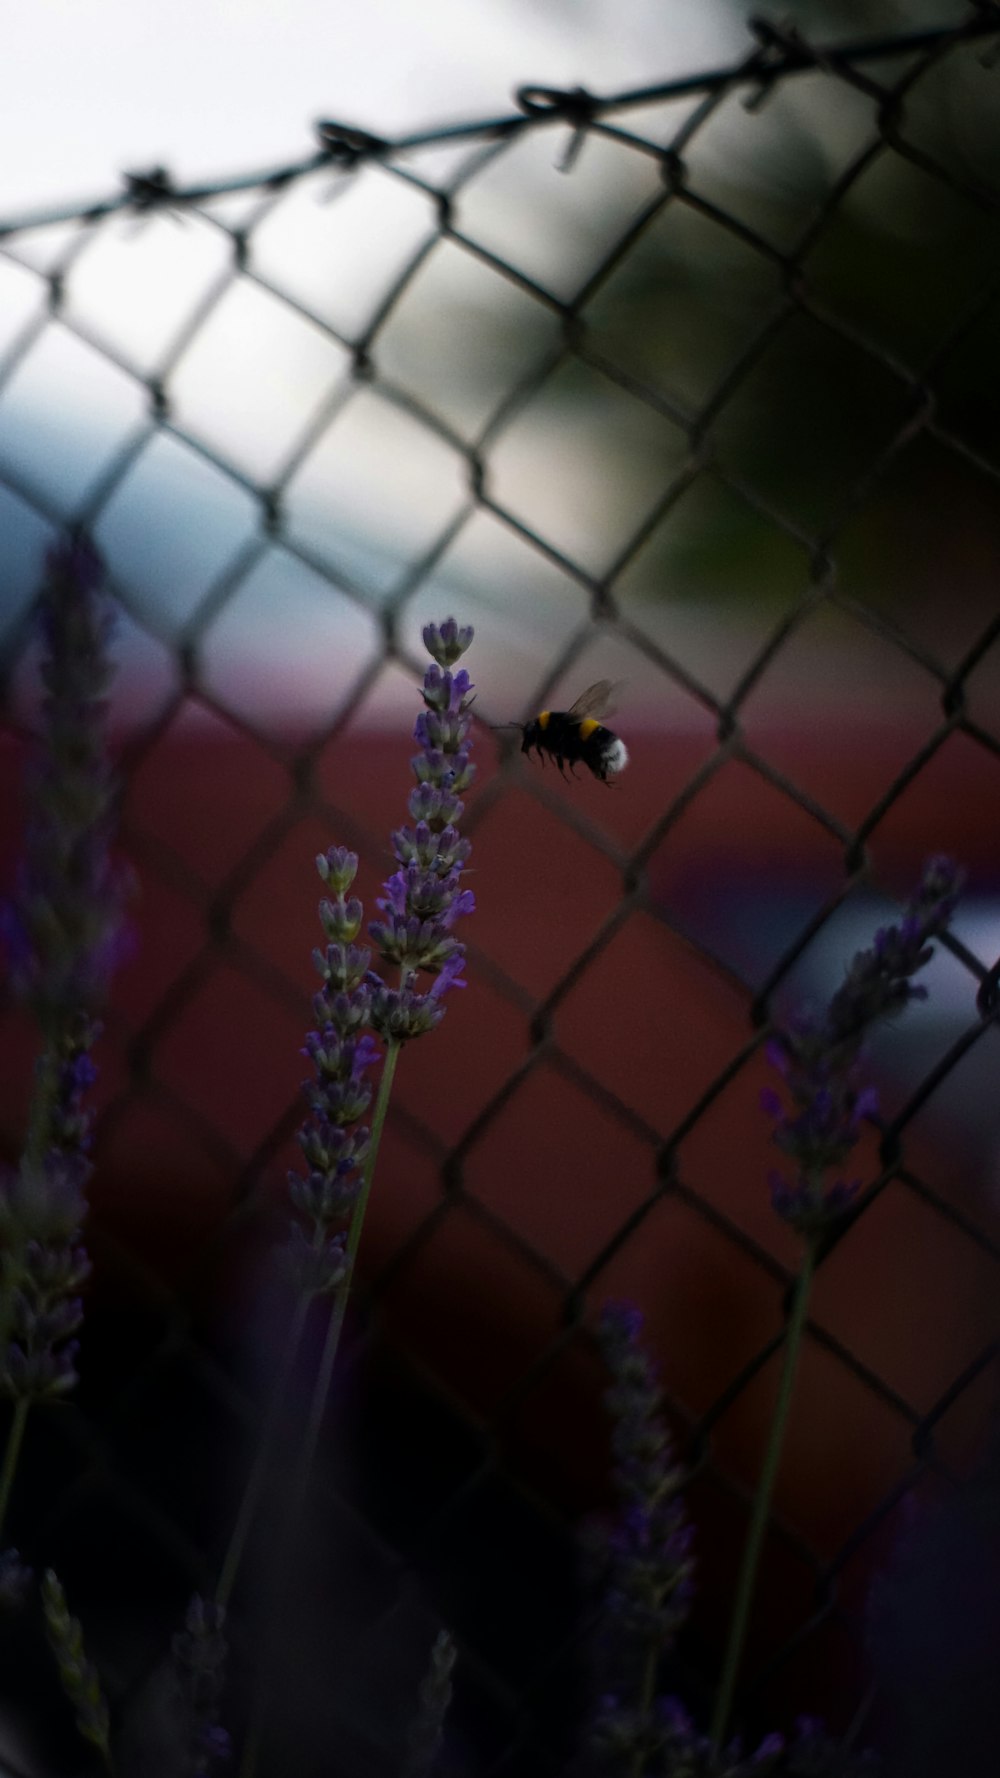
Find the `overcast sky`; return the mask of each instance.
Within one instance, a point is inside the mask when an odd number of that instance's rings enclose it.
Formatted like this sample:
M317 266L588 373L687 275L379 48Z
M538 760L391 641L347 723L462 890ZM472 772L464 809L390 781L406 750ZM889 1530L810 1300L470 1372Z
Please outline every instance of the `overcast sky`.
M0 222L41 206L101 196L116 188L121 172L165 164L178 181L233 174L309 153L311 120L324 114L391 134L435 122L507 112L515 86L528 81L609 90L699 70L744 51L748 36L729 0L170 0L35 0L8 12L4 49L5 93L0 115Z

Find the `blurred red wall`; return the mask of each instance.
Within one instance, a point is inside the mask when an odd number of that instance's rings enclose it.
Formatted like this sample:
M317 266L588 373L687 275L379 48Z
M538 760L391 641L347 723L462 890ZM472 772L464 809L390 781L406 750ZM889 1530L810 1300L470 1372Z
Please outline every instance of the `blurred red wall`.
M452 996L443 1028L405 1051L361 1255L390 1336L478 1419L496 1419L516 1473L572 1512L600 1497L605 1450L593 1353L571 1326L609 1296L641 1304L683 1438L778 1328L796 1243L769 1210L766 1177L775 1157L757 1100L767 1066L754 1056L713 1099L711 1087L752 1036L749 992L681 933L712 939L727 965L754 955L755 924L771 890L817 910L844 880L844 843L774 781L783 772L850 830L896 775L918 737L897 731L853 736L843 749L792 725L754 738L759 761L728 757L660 839L647 837L715 749L710 736L631 736L633 764L614 789L497 759L492 737L481 737L481 778L468 806L478 912L467 922L469 988ZM385 835L404 818L410 746L405 733L345 732L317 754L307 781L290 770L292 756L217 723L170 728L131 763L123 814L124 843L137 873L137 952L118 982L100 1054L100 1128L93 1214L173 1288L194 1290L206 1315L231 1316L260 1257L260 1239L292 1164L319 890L314 854L337 841L358 847L367 914L390 863ZM1000 1236L976 1144L947 1141L930 1115L908 1133L905 1166L931 1193L894 1178L823 1268L775 1505L821 1563L833 1557L911 1465L913 1430L996 1330L995 1265L961 1227L961 1216ZM880 886L905 897L929 851L950 850L982 890L999 886L984 811L996 806L1000 761L957 733L930 759L879 822L868 846ZM718 1477L752 1485L776 1385L773 1359L711 1426L711 1466L695 1484L704 1625L711 1634L730 1588L743 1510ZM808 1609L816 1572L791 1540L771 1550L782 1584L768 1590L755 1626L760 1652L776 1645ZM13 1154L30 1073L30 1036L21 1015L7 1007L0 1028L4 1074L0 1136ZM935 1427L938 1443L960 1464L976 1452L988 1403L970 1390ZM20 747L10 740L1 753L4 856L14 858ZM845 1567L843 1596L857 1603L884 1538L875 1533ZM768 966L796 933L759 931ZM638 900L627 855L646 843ZM827 1651L827 1678L854 1657ZM864 1168L877 1173L875 1138L865 1143ZM682 1130L667 1169L663 1145Z

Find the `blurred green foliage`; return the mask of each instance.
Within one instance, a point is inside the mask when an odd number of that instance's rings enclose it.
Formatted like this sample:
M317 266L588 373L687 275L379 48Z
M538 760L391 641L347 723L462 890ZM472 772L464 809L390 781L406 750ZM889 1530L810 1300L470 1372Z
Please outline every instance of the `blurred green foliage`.
M578 455L559 438L598 434L604 495L630 538L639 534L629 506L639 497L648 525L633 555L609 548L610 590L634 616L665 602L772 614L806 593L819 554L832 552L855 600L935 640L930 605L980 612L994 599L1000 556L993 477L1000 465L1000 69L982 38L957 44L930 62L917 51L858 63L856 81L827 67L784 78L763 94L737 84L698 121L695 101L623 114L615 121L660 148L670 148L681 126L680 169L672 195L616 184L608 143L589 137L570 173L552 174L575 183L573 263L582 260L581 237L592 246L588 275L554 292L564 305L562 359L549 338L531 345L545 376L526 406L548 428L552 489L581 480ZM819 43L960 22L964 8L804 4L794 12L795 26ZM558 532L558 547L595 573L588 531L594 497L590 488ZM607 421L602 382L661 415L662 435ZM559 166L560 143L549 133L543 144L551 170ZM636 150L615 146L623 170L637 159ZM511 356L502 322L493 349ZM616 230L628 247L608 254ZM528 504L524 521L545 533Z
M929 574L927 512L941 507L964 536L981 530L983 549L997 556L990 471L1000 470L1000 356L996 353L1000 282L1000 74L983 67L981 45L958 48L919 82L889 128L880 127L876 104L823 73L791 80L765 101L772 124L761 155L721 153L734 94L686 152L684 186L585 310L588 344L686 413L707 455L730 481L731 495L701 493L701 524L690 492L667 514L646 554L642 584L647 597L777 597L782 589L780 531L753 510L753 500L805 542L825 543L850 528L854 588L865 597L911 606L941 593L940 580ZM948 596L980 603L993 592L953 554ZM956 538L936 534L933 553L941 564ZM854 508L871 502L867 524L854 524ZM746 111L736 134L747 135L757 118ZM883 81L899 75L898 66L876 70Z

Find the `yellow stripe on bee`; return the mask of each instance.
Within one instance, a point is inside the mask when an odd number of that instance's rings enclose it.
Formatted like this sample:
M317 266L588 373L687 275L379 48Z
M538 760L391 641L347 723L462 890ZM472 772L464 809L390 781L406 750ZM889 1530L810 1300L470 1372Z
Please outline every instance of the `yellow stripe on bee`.
M579 725L579 732L581 739L585 740L589 738L601 725L598 721L592 718L588 718L581 721Z
M551 713L550 711L546 710L539 713L536 719L539 727L544 730L548 725Z

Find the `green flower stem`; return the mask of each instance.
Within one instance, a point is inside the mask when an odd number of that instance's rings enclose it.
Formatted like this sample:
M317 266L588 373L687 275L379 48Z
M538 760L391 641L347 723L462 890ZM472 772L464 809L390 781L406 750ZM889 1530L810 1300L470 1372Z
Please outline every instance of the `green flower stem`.
M12 1486L19 1459L31 1403L31 1397L23 1396L17 1399L11 1424L8 1433L0 1479L0 1534L4 1524Z
M744 1548L725 1656L709 1735L714 1746L720 1749L727 1733L735 1686L743 1649L770 1505L784 1439L807 1314L807 1309L815 1266L815 1245L808 1240L796 1283L787 1325L778 1395Z
M285 1519L284 1537L286 1548L298 1523L326 1407L330 1384L337 1355L369 1198L401 1044L397 1041L389 1041L373 1113L368 1149L359 1192L352 1215L345 1252L345 1274L336 1292L328 1330L313 1390L307 1423L299 1456L295 1483ZM246 1739L239 1778L255 1778L269 1693L266 1683L258 1689L255 1709Z
M353 1275L401 1044L397 1041L389 1041L372 1118L369 1142L360 1190L353 1210L345 1253L345 1273L337 1291L314 1388L300 1456L295 1518L305 1492L321 1428L353 1279Z
M318 1437L338 1347L378 1151L400 1045L395 1042L387 1050L373 1117L370 1140L358 1198L354 1207L345 1256L346 1273L335 1295L333 1311L312 1399L301 1455L301 1479L296 1498L301 1500ZM301 1341L312 1298L303 1292L296 1307L274 1386L254 1465L248 1480L215 1591L215 1601L222 1606L228 1602L239 1570L268 1469L280 1414L286 1398L286 1387Z
M644 1662L639 1701L639 1715L644 1727L643 1741L634 1750L629 1778L642 1778L646 1767L646 1739L645 1728L648 1723L654 1703L659 1666L659 1649L652 1645L648 1650Z
M260 1503L260 1498L271 1459L289 1377L298 1353L311 1301L309 1294L303 1290L299 1296L287 1336L280 1364L272 1386L272 1391L255 1458L244 1492L214 1593L215 1603L224 1607L228 1602L241 1565L250 1531Z
M43 1049L36 1066L23 1159L26 1170L40 1170L52 1140L52 1129L58 1094L59 1074L55 1034L50 1032L45 1035Z

